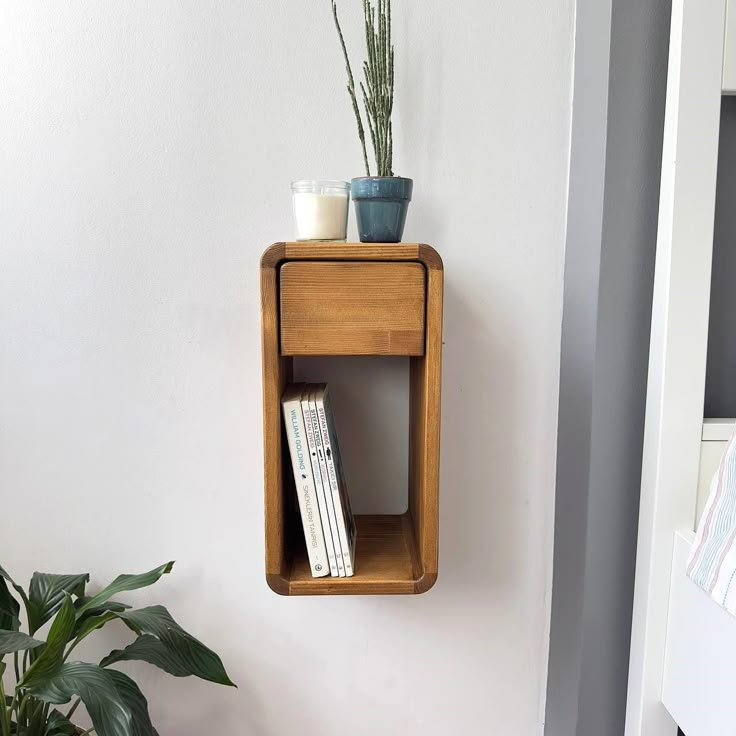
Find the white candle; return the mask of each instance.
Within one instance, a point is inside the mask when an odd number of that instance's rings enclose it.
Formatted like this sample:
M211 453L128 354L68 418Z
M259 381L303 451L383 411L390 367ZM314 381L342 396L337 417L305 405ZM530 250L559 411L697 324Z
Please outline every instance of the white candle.
M345 182L300 181L292 184L294 213L297 233L296 239L301 241L310 240L346 240L349 198L349 185Z

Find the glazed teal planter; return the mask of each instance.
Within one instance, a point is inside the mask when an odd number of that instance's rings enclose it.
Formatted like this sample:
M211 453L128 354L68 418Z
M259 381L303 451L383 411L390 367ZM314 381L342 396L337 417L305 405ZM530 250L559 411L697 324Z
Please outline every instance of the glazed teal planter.
M354 202L360 241L371 243L381 242L388 243L401 242L409 204L412 196L413 180L401 177L359 177L351 180L351 195Z

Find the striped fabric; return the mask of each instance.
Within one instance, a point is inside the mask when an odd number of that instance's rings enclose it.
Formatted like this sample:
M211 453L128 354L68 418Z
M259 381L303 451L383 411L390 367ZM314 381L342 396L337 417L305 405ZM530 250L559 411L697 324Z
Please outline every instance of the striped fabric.
M736 615L736 437L729 444L711 484L710 493L704 512L699 525L688 563L687 573L691 580L705 591L720 605L727 609L732 615Z

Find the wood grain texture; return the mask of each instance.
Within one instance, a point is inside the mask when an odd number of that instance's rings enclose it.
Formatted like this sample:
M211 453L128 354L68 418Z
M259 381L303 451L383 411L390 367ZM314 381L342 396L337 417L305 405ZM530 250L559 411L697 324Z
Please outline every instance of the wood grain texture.
M425 266L416 262L378 262L292 261L280 266L280 304L281 354L289 355L422 355L424 351L425 293Z
M428 589L436 581L438 570L440 423L441 419L441 367L443 299L443 272L441 268L430 268L428 272L425 355L420 358L412 358L410 370L409 507L415 527L415 533L419 557L422 562L422 584Z
M410 594L426 592L438 578L440 414L442 330L443 266L439 255L429 245L415 244L276 243L266 250L261 261L261 283L264 433L265 550L267 583L275 592L284 595L367 594ZM424 353L410 358L409 512L402 515L357 516L356 574L351 578L312 578L307 565L304 539L291 501L294 491L287 451L283 444L280 398L286 385L292 380L293 358L280 355L279 338L282 331L280 316L279 271L301 261L301 266L355 261L358 269L349 271L365 278L376 265L412 266L406 272L415 280L418 267L422 274L423 326ZM370 289L357 278L353 286L366 295L364 307L371 310ZM399 307L393 312L415 311L415 300L405 304ZM346 354L344 344L330 345L331 354Z
M261 277L262 360L265 511L265 545L266 573L269 584L276 591L282 593L286 591L287 565L285 545L286 510L283 500L285 450L282 446L281 415L280 398L286 385L292 380L292 361L279 355L277 272L271 267L261 267Z
M277 242L267 248L262 257L261 264L262 268L274 268L284 261L310 260L383 261L414 261L423 263L427 268L443 269L442 261L436 250L427 244L415 243L392 243L388 244L352 243L285 242Z

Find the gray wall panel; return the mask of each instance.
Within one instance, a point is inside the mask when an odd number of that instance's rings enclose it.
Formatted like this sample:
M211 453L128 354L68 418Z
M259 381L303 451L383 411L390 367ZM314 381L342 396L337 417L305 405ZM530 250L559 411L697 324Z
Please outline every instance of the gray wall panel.
M624 727L648 357L671 0L605 0L578 4L570 191L563 323L553 596L546 729L547 736L622 736ZM593 86L607 84L607 98L602 102ZM604 159L590 145L605 145ZM608 31L611 49L600 37ZM597 115L585 111L595 104Z

